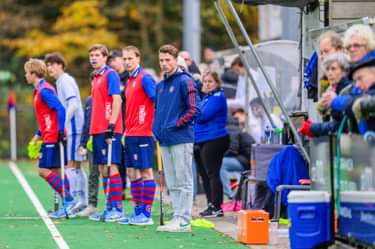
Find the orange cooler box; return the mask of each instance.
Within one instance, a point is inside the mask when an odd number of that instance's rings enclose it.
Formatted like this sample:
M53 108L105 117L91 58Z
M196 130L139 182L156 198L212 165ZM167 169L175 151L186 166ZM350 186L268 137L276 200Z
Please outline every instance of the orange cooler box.
M262 210L240 210L238 213L238 231L237 240L242 243L249 244L268 244L269 240L269 213Z

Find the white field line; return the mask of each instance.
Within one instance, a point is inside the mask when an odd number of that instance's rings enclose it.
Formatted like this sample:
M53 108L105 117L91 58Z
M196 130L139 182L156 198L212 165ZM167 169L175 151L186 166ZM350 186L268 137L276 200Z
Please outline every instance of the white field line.
M0 217L0 220L39 220L42 218L40 217L36 217L20 216L2 216L4 217Z
M60 249L70 249L70 248L67 244L58 230L55 225L49 217L46 211L42 205L38 198L17 166L14 162L9 162L9 166L13 173L16 177L29 198L34 206L47 227L56 243Z

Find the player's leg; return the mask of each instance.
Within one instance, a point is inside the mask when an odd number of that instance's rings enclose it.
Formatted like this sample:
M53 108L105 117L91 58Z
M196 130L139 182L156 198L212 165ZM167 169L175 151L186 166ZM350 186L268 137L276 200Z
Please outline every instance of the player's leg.
M139 158L137 147L138 141L138 137L126 137L125 139L124 158L124 162L126 166L127 174L130 181L130 189L132 197L133 207L134 209L131 217L141 214L141 201L143 185L143 180L138 169L134 166L138 164ZM125 218L118 223L124 224L128 224L128 220Z
M43 144L41 150L41 157L39 161L39 174L63 199L65 209L62 208L50 214L52 218L61 218L66 216L65 211L68 212L69 217L73 217L75 216L71 211L75 204L73 197L71 194L69 181L65 175L65 179L61 179L60 172L60 153L58 144Z
M70 152L72 165L75 169L76 175L76 187L75 185L76 191L76 199L78 203L77 207L77 211L83 210L87 205L87 176L82 166L81 168L81 162L82 162L84 158L79 153L79 143L81 135L79 134L73 134L72 137L71 147L68 149L71 149L71 154Z
M104 135L95 135L93 139L94 144L94 164L99 165L99 170L102 176L104 193L106 193L106 203L104 213L104 218L106 222L111 222L116 221L123 217L122 202L122 182L117 165L120 163L121 157L121 145L120 143L121 135L115 133L114 139L112 145L112 163L108 174L107 162L108 146L104 139ZM100 220L101 216L95 214L89 217L92 220Z
M141 205L141 213L134 217L130 217L129 223L135 225L149 225L153 223L151 216L151 208L153 203L156 187L154 178L152 168L154 164L154 142L152 137L139 137L137 146L138 154L138 159L139 163L135 166L140 173L141 179L143 179L143 186L141 189L140 203Z
M68 161L65 172L69 180L71 193L74 199L78 202L77 193L77 179L78 179L74 161L73 158L75 153L74 152L74 141L75 137L74 135L70 135L68 136L67 137L67 141L66 145L67 157Z

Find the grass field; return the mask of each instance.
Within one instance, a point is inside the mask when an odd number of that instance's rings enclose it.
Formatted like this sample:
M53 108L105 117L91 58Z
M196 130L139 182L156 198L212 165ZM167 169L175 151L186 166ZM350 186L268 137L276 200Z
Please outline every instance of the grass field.
M176 234L156 232L156 227L159 219L158 212L159 208L157 199L153 208L155 225L144 227L138 227L113 223L94 222L83 218L78 218L67 220L54 220L54 223L69 247L72 249L114 249L123 248L146 249L196 248L209 249L223 249L248 248L218 233L212 229L198 228L193 227L193 233L184 233ZM0 195L1 199L0 210L0 249L48 249L59 248L51 234L19 183L17 179L13 174L5 160L0 163ZM53 193L49 186L41 178L37 176L37 169L36 162L27 161L17 162L17 165L47 211L53 208ZM167 219L170 218L170 209L167 208ZM130 203L126 203L127 210L130 210ZM100 203L103 203L103 196L100 196Z

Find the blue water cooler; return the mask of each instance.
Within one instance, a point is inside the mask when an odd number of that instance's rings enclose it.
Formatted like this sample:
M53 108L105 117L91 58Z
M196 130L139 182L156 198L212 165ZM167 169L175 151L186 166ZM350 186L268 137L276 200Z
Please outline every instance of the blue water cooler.
M330 211L330 197L328 192L324 191L291 191L288 196L288 216L291 223L289 230L290 247L293 249L309 249L319 245L327 243L332 240L331 227L332 221Z
M363 191L349 191L341 193L341 200L339 218L339 234L371 245L375 246L375 191L369 191L367 192Z

